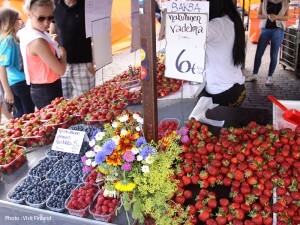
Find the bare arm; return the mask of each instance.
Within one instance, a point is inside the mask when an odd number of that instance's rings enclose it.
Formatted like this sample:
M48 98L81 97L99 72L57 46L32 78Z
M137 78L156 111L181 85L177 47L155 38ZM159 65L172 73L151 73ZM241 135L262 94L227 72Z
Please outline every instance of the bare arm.
M64 48L60 46L61 54L61 58L59 59L52 53L48 43L47 41L41 38L38 38L29 44L29 49L31 53L31 54L39 56L43 62L47 64L54 72L60 75L64 75L66 68L66 52Z
M6 68L4 66L0 66L0 83L1 83L4 90L4 100L9 103L12 104L14 103L14 97L12 92L9 86L7 77Z
M258 19L267 19L266 15L262 14L262 5L264 4L260 3L259 10L257 16Z
M50 25L50 27L49 32L53 39L58 42L58 37L56 28L56 24L52 22Z

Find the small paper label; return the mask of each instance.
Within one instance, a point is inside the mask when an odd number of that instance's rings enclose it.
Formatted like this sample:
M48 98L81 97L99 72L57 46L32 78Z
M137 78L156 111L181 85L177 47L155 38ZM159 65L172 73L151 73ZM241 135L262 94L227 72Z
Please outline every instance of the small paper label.
M52 146L52 150L55 150L69 153L78 154L79 154L82 144L84 137L86 133L83 131L71 130L59 128L56 134L54 142Z

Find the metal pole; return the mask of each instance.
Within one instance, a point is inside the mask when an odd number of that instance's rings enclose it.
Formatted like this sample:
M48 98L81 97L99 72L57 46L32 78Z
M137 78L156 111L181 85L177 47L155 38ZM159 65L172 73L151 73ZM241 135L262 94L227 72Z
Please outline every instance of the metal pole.
M155 0L139 0L139 10L140 28L141 50L141 72L142 80L143 102L144 124L144 134L147 141L154 140L156 143L158 139L158 131L157 92L156 61L156 43L155 20Z

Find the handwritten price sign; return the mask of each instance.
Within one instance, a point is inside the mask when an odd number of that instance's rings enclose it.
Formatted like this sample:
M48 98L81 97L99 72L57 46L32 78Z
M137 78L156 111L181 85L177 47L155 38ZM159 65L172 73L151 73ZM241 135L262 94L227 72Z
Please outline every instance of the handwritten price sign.
M52 150L55 150L70 153L79 154L81 147L85 134L83 131L71 130L59 128L56 134L55 139L52 146Z
M202 83L204 81L205 61L205 49L207 33L208 13L209 6L207 2L171 2L168 7L168 12L166 15L166 43L167 41L166 50L166 67L165 76L172 78Z

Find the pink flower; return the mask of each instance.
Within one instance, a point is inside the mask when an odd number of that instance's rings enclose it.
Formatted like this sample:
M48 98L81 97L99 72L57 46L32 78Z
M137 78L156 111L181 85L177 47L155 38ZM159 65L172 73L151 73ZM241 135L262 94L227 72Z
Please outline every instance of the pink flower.
M131 164L127 163L124 163L121 167L122 170L126 171L130 171L132 168Z
M133 162L135 158L134 152L133 154L131 151L128 151L124 153L122 157L125 162Z

